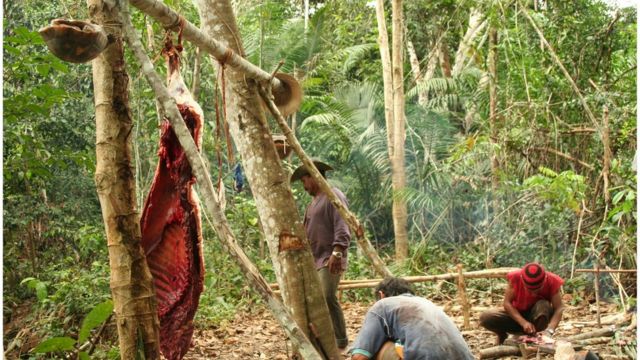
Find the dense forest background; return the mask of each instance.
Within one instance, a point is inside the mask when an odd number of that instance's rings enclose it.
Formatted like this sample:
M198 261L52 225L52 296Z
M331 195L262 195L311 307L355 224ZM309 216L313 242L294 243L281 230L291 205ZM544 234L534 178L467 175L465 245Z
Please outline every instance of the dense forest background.
M637 14L634 8L615 9L597 0L533 1L406 1L404 11L408 49L405 58L407 188L397 195L406 200L409 211L409 259L395 264L391 185L383 106L382 75L374 6L368 1L310 1L309 21L305 22L303 1L234 1L247 59L269 72L283 59L282 71L300 78L306 96L295 118L296 133L307 153L335 166L328 179L345 193L375 246L397 275L447 273L459 262L468 270L517 265L536 260L569 279L564 290L570 293L592 285L589 275L572 276L574 268L636 268L636 174L632 167L637 145L636 68ZM17 0L4 3L3 275L4 346L11 349L34 346L44 338L75 334L85 314L109 298L109 269L104 229L93 177L95 169L95 120L91 66L64 63L49 53L36 31L56 17L88 19L84 2ZM182 74L205 110L204 152L210 165L212 177L221 179L226 188L226 214L240 243L268 279L274 279L249 186L237 192L236 166L240 160L228 158L224 138L216 135L216 114L223 114L213 61L185 43ZM206 219L203 223L206 269L205 288L196 319L199 327L215 326L256 300L239 269L223 249ZM131 54L127 53L132 113L138 204L141 209L155 170L159 122L154 97ZM134 21L157 68L164 69L160 50L165 31L150 19L133 10ZM635 279L620 278L618 282L603 280L602 294L625 306L635 305ZM598 122L591 121L572 87L523 13L528 10L584 97ZM490 116L488 47L490 29L497 30L496 116ZM375 278L373 270L353 244L347 278ZM167 0L167 4L197 25L199 15L189 1ZM475 13L485 21L464 52L458 51ZM309 200L300 184L292 184L301 210ZM104 357L117 355L116 341L97 354ZM417 82L409 53L414 54L422 76ZM284 163L291 170L300 163L294 156ZM490 163L495 155L498 172Z

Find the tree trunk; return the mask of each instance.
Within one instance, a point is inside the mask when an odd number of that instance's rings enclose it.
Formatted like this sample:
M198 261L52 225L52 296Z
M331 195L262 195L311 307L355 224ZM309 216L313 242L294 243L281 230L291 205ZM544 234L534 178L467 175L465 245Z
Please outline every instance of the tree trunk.
M496 28L492 26L489 31L489 52L488 61L489 83L489 96L490 100L489 109L489 123L491 136L490 136L492 152L491 157L492 186L494 191L497 190L499 183L498 173L499 169L499 164L497 154L498 132L496 115L497 113L497 45L497 32Z
M407 208L406 201L399 196L399 193L405 189L406 185L405 156L405 118L403 60L403 15L402 0L392 0L392 68L393 90L393 141L394 151L391 160L393 196L393 205L392 214L394 226L395 239L396 261L403 261L408 255L407 212Z
M89 0L88 5L92 20L99 24L110 24L104 28L115 37L115 42L111 45L92 63L96 113L96 167L95 180L105 225L111 273L110 285L113 299L120 346L121 359L131 359L138 356L138 344L143 344L145 357L149 359L159 359L159 323L156 310L155 295L152 278L140 245L141 236L136 198L134 174L131 157L131 131L133 126L128 101L128 77L125 68L121 28L111 25L119 23L119 10L113 3L100 0Z
M407 52L409 56L412 74L416 85L422 84L423 80L423 75L420 68L420 62L416 53L415 48L411 40L407 39ZM428 101L426 92L422 91L418 91L418 103L423 106L427 104L427 100Z
M452 75L451 63L449 54L449 50L447 46L446 42L443 38L439 45L438 58L440 65L443 77L450 78Z
M327 305L322 294L320 283L302 223L296 207L286 174L282 167L271 138L271 134L259 101L256 82L246 77L244 73L228 69L225 75L226 82L227 118L232 136L243 161L244 166L257 206L278 280L284 290L283 297L298 325L328 358L339 358L335 337ZM243 51L230 1L195 0L203 25L203 32L215 38L239 55ZM310 330L311 326L323 330L314 335ZM223 67L218 71L226 71Z
M391 60L389 51L388 36L384 11L384 0L376 0L376 12L378 32L378 42L381 58L383 78L384 104L385 121L387 132L387 141L389 157L392 158L394 153L394 140L393 133L394 129L393 102L393 84L391 64Z
M472 46L475 39L481 34L487 23L485 14L477 8L473 8L470 12L468 28L463 38L460 42L455 56L453 69L452 70L452 76L458 76L463 71L468 59L473 55L473 48Z
M602 171L603 183L603 191L605 206L605 213L603 218L606 218L611 201L609 192L610 178L610 173L612 154L610 143L609 111L608 108L605 104L603 107L603 124L602 131L603 153L603 167Z

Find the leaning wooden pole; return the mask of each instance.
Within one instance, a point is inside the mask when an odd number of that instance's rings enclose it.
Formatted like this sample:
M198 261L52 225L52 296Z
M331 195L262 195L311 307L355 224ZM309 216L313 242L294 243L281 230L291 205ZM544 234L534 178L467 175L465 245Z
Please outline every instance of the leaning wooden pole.
M305 152L292 131L287 124L285 119L278 110L272 98L266 89L259 88L260 95L264 100L273 116L276 120L287 140L313 178L319 185L321 190L328 198L355 234L357 243L371 262L375 270L384 277L389 277L393 275L386 266L369 240L366 236L363 227L355 215L348 210L335 194L326 180L317 169L310 158Z
M298 326L282 303L276 299L268 284L237 243L224 214L221 209L212 183L205 165L184 121L179 112L174 99L170 97L168 91L155 71L149 58L143 50L138 36L134 29L127 11L124 17L124 22L127 40L141 65L144 74L162 105L179 142L183 148L197 180L206 209L223 244L234 258L243 271L254 291L258 293L266 303L291 340L297 345L300 352L305 359L322 359L302 330Z
M403 277L403 279L411 283L446 280L452 280L457 279L461 276L466 279L493 278L503 278L511 271L517 270L520 268L497 268L495 269L489 269L459 273L460 272L434 275L412 276ZM384 279L380 278L375 279L345 280L341 280L338 287L339 290L366 288L372 288L379 284ZM279 284L270 284L272 289L279 289Z
M162 25L166 30L178 31L182 25L182 35L183 39L189 41L198 47L202 49L226 65L240 71L246 76L260 82L270 82L274 88L279 88L283 86L280 80L250 62L220 42L208 36L196 26L188 21L161 1L155 0L129 0L129 3L144 13L150 16Z
M114 306L121 359L132 359L142 354L147 359L160 358L159 341L159 322L157 314L153 280L140 244L141 239L140 216L136 207L135 174L133 169L131 132L133 123L129 107L128 88L129 78L125 68L122 28L118 26L104 26L115 41L92 62L96 124L96 158L95 181L105 227L110 267L110 285ZM100 0L89 0L87 3L92 20L99 25L118 24L121 10L109 2Z

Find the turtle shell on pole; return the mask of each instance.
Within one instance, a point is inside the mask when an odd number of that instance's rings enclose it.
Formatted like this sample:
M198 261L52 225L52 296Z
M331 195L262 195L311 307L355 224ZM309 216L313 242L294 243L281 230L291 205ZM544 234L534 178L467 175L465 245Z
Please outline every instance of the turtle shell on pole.
M51 52L57 57L65 61L76 63L84 63L94 59L110 44L109 37L106 32L101 26L84 21L76 20L54 19L49 26L44 27L38 31Z

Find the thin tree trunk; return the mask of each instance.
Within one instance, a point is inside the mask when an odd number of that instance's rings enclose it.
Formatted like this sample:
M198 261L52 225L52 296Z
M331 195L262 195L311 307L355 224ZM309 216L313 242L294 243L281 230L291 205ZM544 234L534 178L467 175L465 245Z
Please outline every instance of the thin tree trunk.
M112 25L120 22L119 9L113 3L100 0L89 0L88 5L92 20L99 24L110 24L104 28L116 39L93 63L93 77L96 113L96 165L95 180L106 232L111 274L110 283L116 316L121 358L132 359L138 356L138 345L143 344L145 357L149 359L159 359L159 322L156 311L155 292L150 271L140 245L141 235L136 199L134 173L131 157L131 131L133 127L128 98L128 77L125 67L121 28Z
M399 195L406 188L405 151L405 117L403 61L403 15L402 0L392 0L392 68L393 90L393 137L394 151L391 161L392 174L393 200L392 216L394 225L396 260L402 262L408 255L407 212L407 202Z
M443 77L448 78L452 77L452 72L450 59L449 52L446 42L444 40L440 42L438 52L438 58L443 76Z
M304 4L304 27L305 33L308 29L309 17L309 0L303 0Z
M384 0L376 0L376 13L378 32L378 42L381 58L383 78L384 104L385 121L387 132L387 141L389 157L392 158L394 153L394 138L393 134L394 128L394 117L393 113L394 109L393 104L393 81L392 74L391 59L389 51L388 36L384 11Z
M328 358L339 358L335 337L327 305L322 293L319 279L300 217L288 181L277 154L257 93L257 83L245 77L245 72L228 71L225 75L226 84L227 118L232 136L243 161L244 166L256 203L278 279L283 287L283 298L289 307L297 324ZM200 14L204 32L224 43L236 54L242 54L243 51L230 1L194 0ZM311 327L322 329L316 336L310 331Z
M492 183L492 187L494 191L498 189L499 181L498 173L499 171L499 165L497 153L498 135L498 128L496 116L497 112L497 63L498 59L497 48L497 32L496 28L492 26L489 31L489 52L488 61L489 83L489 95L490 99L489 110L489 122L491 137L490 136L492 147L491 161Z
M305 359L317 359L321 358L302 331L292 319L290 314L280 301L275 298L266 281L238 245L222 210L218 199L204 162L187 127L178 110L174 100L170 96L167 89L154 71L150 60L142 49L137 35L127 15L124 22L128 33L128 40L133 49L134 53L141 63L145 75L156 93L158 100L165 107L168 118L180 144L183 148L201 189L206 210L211 215L215 229L226 248L234 258L243 271L252 287L262 298L270 308L274 316L281 324L290 338L297 346Z
M423 81L423 75L420 68L420 62L418 58L416 53L415 48L411 40L407 39L407 52L410 60L411 70L413 75L414 81L416 85L420 85ZM423 106L426 105L428 100L426 92L422 91L418 91L418 103Z
M487 23L485 14L477 8L474 8L470 11L468 28L463 38L460 42L455 56L453 69L452 70L452 76L459 76L463 70L468 59L473 55L473 48L472 46L475 39L481 34L483 29L486 27Z
M605 203L605 213L603 217L606 218L607 214L610 204L610 196L609 192L610 178L609 180L612 155L610 144L610 140L609 133L610 135L609 120L609 111L606 105L603 108L603 124L602 131L603 153L603 167L602 171L603 181L603 192Z

